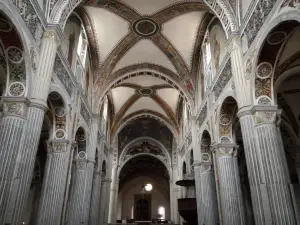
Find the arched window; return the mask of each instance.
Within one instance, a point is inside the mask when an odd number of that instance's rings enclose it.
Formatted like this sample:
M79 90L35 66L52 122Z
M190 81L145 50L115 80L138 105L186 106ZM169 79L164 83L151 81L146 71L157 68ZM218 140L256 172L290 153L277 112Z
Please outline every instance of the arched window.
M81 25L81 29L78 42L77 50L77 54L81 63L83 67L84 68L85 68L85 64L87 51L88 43L86 34L83 25Z
M192 149L190 153L190 165L192 168L192 166L194 162L193 149Z
M107 121L108 117L108 100L106 96L103 104L102 119L101 125L101 129L104 134L106 134Z
M203 59L202 57L203 65L202 63L203 69L204 87L205 91L205 93L210 86L212 81L212 67L211 63L212 59L211 52L211 45L209 39L209 32L207 31L203 42L202 49L202 53Z
M165 218L165 207L161 206L158 208L158 214L160 215L160 219L164 220Z
M183 176L185 176L187 172L186 171L186 164L187 163L183 162Z

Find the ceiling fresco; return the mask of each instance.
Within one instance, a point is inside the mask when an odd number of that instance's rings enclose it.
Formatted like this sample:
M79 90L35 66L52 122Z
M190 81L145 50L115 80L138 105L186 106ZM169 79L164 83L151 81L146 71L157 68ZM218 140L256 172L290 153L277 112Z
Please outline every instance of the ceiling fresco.
M142 118L135 120L130 123L122 129L118 136L119 152L121 152L126 145L137 138L142 137L150 137L156 139L164 145L166 149L170 151L172 148L172 144L173 136L170 130L162 123L154 119L150 118Z
M196 85L196 78L198 74L201 44L208 26L213 17L211 10L203 1L184 1L172 0L162 1L156 0L151 2L144 0L140 1L134 0L91 0L77 10L87 27L88 38L94 49L92 53L93 63L97 71L94 75L94 84L99 94L98 98L108 95L113 106L113 121L109 134L114 135L123 123L138 112L146 111L152 112L170 123L175 131L179 132L179 104L181 97L188 105L193 104ZM134 76L140 79L130 79ZM165 145L172 146L167 141Z

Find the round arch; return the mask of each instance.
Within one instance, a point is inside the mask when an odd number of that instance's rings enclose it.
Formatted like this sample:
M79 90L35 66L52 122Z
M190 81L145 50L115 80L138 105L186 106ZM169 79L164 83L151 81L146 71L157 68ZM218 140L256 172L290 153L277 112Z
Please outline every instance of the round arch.
M293 9L291 9L284 12L280 13L267 24L264 24L264 29L261 29L262 33L259 36L257 40L253 49L257 49L254 52L253 57L253 61L254 69L252 69L251 78L251 88L252 94L251 92L252 99L254 102L254 104L259 104L266 101L270 104L274 104L275 103L273 86L274 88L274 71L271 76L272 80L270 85L271 91L271 96L262 95L258 97L256 97L256 86L257 88L256 81L257 77L256 74L257 74L256 70L259 65L259 59L268 37L274 29L276 29L279 25L284 23L290 21L298 22L300 27L300 17L299 10ZM288 36L286 39L288 40ZM285 43L282 44L285 45Z
M193 110L194 103L193 96L189 93L187 89L183 84L183 80L179 79L178 75L165 68L164 67L147 63L142 64L134 65L126 67L117 71L109 76L109 80L101 86L101 91L97 91L97 95L96 100L97 103L95 111L98 112L100 111L100 107L103 100L110 90L120 83L124 81L133 77L146 75L150 75L157 78L161 79L166 82L173 86L174 88L178 90L180 94L188 104L189 108Z
M234 10L227 0L213 1L204 0L203 2L207 5L212 12L218 17L222 24L226 32L227 38L229 35L229 33L236 32L238 29L238 24L237 19L234 13ZM67 19L72 12L82 1L82 0L72 2L70 6L68 3L67 5L68 1L62 0L63 1L58 1L54 7L56 10L52 10L52 14L50 18L50 23L58 24L62 27L64 27L64 25ZM106 2L101 4L109 5L110 4L110 0Z
M172 170L170 165L169 165L165 162L159 157L153 154L145 153L141 153L137 154L124 161L118 168L117 176L118 178L120 174L125 165L130 161L135 158L142 156L149 156L154 158L160 161L165 167L168 172L169 178L173 177L172 176Z
M113 134L112 132L112 140L116 140L114 139L116 138L118 133L128 124L133 121L137 119L144 118L152 118L158 121L158 122L162 122L165 126L169 128L175 138L175 140L177 140L176 137L178 137L178 133L174 128L167 120L163 118L151 111L140 111L126 117L119 127L118 126L116 130Z
M225 143L232 143L233 139L232 128L233 120L236 115L237 109L237 103L236 98L231 95L226 95L222 100L222 101L218 110L217 118L218 124L217 132L218 136L218 142Z
M133 146L135 144L137 144L144 141L148 141L159 146L163 152L164 154L167 158L167 162L163 162L170 167L171 167L171 158L170 154L162 143L155 139L150 137L141 137L134 139L134 140L127 144L121 152L119 160L120 164L124 164L125 161L128 161L125 158L128 152L129 148ZM151 154L149 154L161 159L159 160L163 161L162 158L156 156L157 155Z

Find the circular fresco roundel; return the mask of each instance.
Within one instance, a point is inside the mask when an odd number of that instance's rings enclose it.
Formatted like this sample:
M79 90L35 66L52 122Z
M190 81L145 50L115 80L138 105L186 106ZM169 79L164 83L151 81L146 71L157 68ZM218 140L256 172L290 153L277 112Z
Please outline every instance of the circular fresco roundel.
M142 18L134 22L132 28L134 32L140 36L145 37L149 37L154 35L158 32L160 28L158 24L153 20L149 18Z

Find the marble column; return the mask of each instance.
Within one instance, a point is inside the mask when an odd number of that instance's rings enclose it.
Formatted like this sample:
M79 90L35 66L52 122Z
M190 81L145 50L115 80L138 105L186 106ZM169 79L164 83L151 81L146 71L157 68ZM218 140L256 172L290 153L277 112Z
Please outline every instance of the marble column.
M42 189L42 193L41 198L38 209L37 222L36 224L41 225L57 225L61 223L62 214L64 199L65 190L66 186L68 170L69 162L69 157L71 146L68 140L53 140L48 143L48 153Z
M0 224L4 224L19 225L26 200L29 194L36 154L38 146L45 112L47 108L46 102L49 90L58 41L57 35L54 30L48 30L44 32L41 42L39 62L35 76L32 80L31 93L31 102L29 106L23 103L17 102L4 103L4 118L2 118L0 125L0 154L4 157L0 157L6 162L0 162L0 173L2 177L0 185ZM28 118L26 124L24 120L25 116Z
M73 176L70 189L71 192L70 197L68 214L67 225L88 225L89 215L90 203L92 186L94 167L94 162L84 159L76 159L75 162L72 175Z
M241 187L239 175L237 168L237 152L234 145L230 144L219 144L213 147L216 152L218 172L219 177L220 199L221 203L222 219L223 225L242 225L246 224L245 217L245 211L241 191Z
M103 179L102 182L101 190L101 194L100 215L100 221L99 225L104 224L108 222L108 207L107 207L109 203L109 193L111 184L111 180L109 179Z
M197 200L198 220L198 224L201 225L205 224L206 225L216 225L219 221L217 197L216 187L214 174L213 165L210 157L208 153L202 153L202 158L205 159L198 163L196 162L194 163L195 167L195 173L196 195Z
M174 223L176 224L180 224L180 215L178 209L178 201L177 201L180 197L181 199L180 188L178 187L174 187L173 191L174 201L174 207L173 205L174 209L173 208L174 212L175 215L173 216L175 217L174 219Z
M282 142L277 130L275 122L276 122L277 111L276 106L257 106L250 110L240 111L238 115L240 120L244 145L246 157L249 180L251 191L252 202L256 225L271 225L296 224L296 214L292 199L293 192L292 191L289 176L286 169L286 160L284 156Z
M99 225L99 221L100 217L99 215L100 207L100 200L103 205L104 203L103 201L102 203L101 194L101 175L102 175L101 171L95 171L94 174L93 181L92 194L91 199L90 216L89 221L89 225Z
M117 192L117 172L118 168L117 165L113 165L112 170L112 179L110 191L109 207L108 220L109 223L113 223L116 222L116 217L115 219L116 211L116 205L115 207Z

